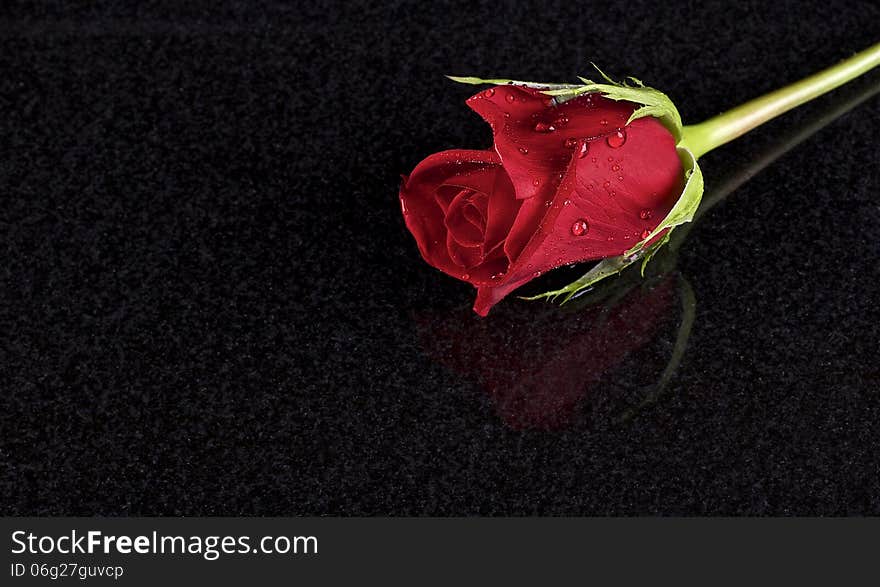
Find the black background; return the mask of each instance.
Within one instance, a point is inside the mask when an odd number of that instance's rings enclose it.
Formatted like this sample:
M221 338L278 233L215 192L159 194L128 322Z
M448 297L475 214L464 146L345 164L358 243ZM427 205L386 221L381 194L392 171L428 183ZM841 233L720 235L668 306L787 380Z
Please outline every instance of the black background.
M672 274L614 317L590 308L569 313L541 303L506 300L484 321L470 314L473 289L426 266L404 227L396 198L400 176L433 151L489 146L490 129L462 103L473 89L448 82L444 73L561 81L589 72L591 60L618 76L631 74L668 93L691 123L832 64L880 40L880 9L875 2L617 2L373 3L172 2L68 4L6 3L0 9L0 225L3 249L0 276L0 498L3 514L843 514L880 513L880 362L878 98L874 97L808 139L740 188L694 227ZM836 103L829 95L703 158L707 190L793 128ZM697 311L686 351L662 398L621 423L615 417L656 382L669 359L679 322L683 282L693 288ZM505 402L510 387L527 379L532 390ZM569 401L554 403L558 387Z

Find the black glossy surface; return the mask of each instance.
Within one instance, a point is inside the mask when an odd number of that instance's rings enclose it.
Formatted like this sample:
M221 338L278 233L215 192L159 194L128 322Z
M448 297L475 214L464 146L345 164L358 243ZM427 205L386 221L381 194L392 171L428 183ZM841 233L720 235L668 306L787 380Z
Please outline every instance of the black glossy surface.
M135 11L118 7L47 10L26 2L0 11L0 228L4 250L0 280L0 512L7 514L843 514L880 513L880 363L880 277L878 145L880 102L876 95L790 150L701 219L679 250L677 267L603 314L598 307L566 312L544 304L506 300L484 321L470 313L472 289L424 265L400 217L396 194L399 177L434 150L489 145L489 129L462 104L470 89L444 80L445 73L567 80L597 62L616 75L633 74L670 94L690 123L813 72L880 40L880 10L875 3L750 3L566 2L529 10L521 3L450 6L419 4L366 8L245 2L204 9L152 2ZM790 132L880 82L877 74L703 158L709 193ZM693 325L680 363L659 396L653 386L669 362L683 316L682 291L693 290Z

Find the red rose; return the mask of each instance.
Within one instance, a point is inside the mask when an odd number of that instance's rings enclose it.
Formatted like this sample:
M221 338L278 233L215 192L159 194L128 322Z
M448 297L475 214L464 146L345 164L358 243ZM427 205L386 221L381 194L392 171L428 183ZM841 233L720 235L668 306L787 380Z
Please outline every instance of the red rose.
M413 235L426 262L446 273L473 284L479 290L473 310L483 316L507 294L544 272L563 265L621 255L660 224L682 192L685 176L673 135L655 118L649 116L626 123L637 105L589 93L560 104L538 90L510 84L493 88L470 97L466 103L489 123L494 133L494 150L449 150L425 158L404 181L399 194L407 227Z

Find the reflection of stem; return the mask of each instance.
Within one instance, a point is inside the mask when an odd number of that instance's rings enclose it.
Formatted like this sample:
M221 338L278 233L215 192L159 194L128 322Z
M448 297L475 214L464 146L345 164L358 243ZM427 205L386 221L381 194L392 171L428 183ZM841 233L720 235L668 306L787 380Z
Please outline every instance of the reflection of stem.
M698 157L738 137L772 119L827 92L832 90L880 65L880 42L846 59L835 65L801 80L748 102L701 123L683 128L684 143L688 145L693 153Z
M616 423L623 423L629 421L641 410L657 401L664 392L683 357L695 318L696 300L692 287L684 277L680 276L682 304L682 317L673 350L668 363L657 383L653 387L653 391L636 406L627 410L617 419Z

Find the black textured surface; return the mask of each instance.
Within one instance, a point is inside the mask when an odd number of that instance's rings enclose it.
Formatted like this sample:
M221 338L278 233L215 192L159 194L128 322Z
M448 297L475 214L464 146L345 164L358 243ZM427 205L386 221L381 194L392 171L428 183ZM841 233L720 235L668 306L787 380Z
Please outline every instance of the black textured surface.
M696 3L628 2L441 4L418 3L346 8L320 3L145 3L136 11L117 3L58 9L26 2L0 8L0 227L3 249L0 277L0 512L7 514L843 514L880 513L880 276L878 146L880 100L875 96L803 142L739 189L697 224L680 251L676 273L604 314L593 308L567 314L546 305L507 300L483 322L469 313L473 290L424 265L401 219L396 193L400 176L434 150L489 145L489 129L462 104L470 89L447 82L441 74L509 75L529 79L570 79L595 61L616 75L632 74L669 93L690 123L810 73L880 40L880 7L869 2ZM831 95L703 158L708 189L791 128L835 104ZM622 423L615 420L663 372L676 337L684 282L693 288L697 310L687 349L663 396Z

